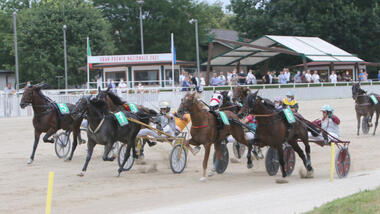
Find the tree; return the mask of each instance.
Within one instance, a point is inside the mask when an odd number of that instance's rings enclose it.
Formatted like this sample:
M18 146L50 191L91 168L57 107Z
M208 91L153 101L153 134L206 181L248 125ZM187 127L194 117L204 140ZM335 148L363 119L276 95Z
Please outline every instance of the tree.
M194 25L189 23L189 19L198 19L199 35L200 43L206 43L208 40L208 33L211 28L222 27L220 23L229 23L226 21L222 22L221 20L226 19L220 5L216 4L212 5L205 3L186 0L145 0L142 6L143 15L144 45L145 53L164 53L170 51L170 33L174 33L177 58L183 60L195 60L195 34ZM137 54L141 53L140 40L139 6L136 0L93 0L95 6L101 9L103 14L110 21L114 33L113 37L117 47L117 54ZM200 52L201 56L205 57L207 52Z
M67 50L68 72L68 81L69 85L78 85L86 82L86 73L78 69L86 65L86 37L90 37L91 46L94 55L98 54L112 54L114 49L113 43L111 39L111 31L108 23L102 16L101 12L86 1L74 0L58 1L60 0L51 0L49 1L42 1L34 7L22 10L19 16L18 25L19 38L20 78L20 83L28 80L39 81L45 81L54 88L57 84L56 75L64 76L63 24L67 24Z
M11 69L13 64L14 64L14 60L12 56L13 33L12 28L12 20L11 16L1 11L0 12L0 70L3 69Z

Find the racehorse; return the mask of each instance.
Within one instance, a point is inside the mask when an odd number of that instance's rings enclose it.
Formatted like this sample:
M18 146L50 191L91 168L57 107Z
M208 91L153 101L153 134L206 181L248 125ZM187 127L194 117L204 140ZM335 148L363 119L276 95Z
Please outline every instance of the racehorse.
M223 98L222 105L220 106L220 110L227 110L231 111L236 114L240 111L241 106L238 104L236 104L231 101L230 92L228 91L222 91L221 94Z
M82 97L77 103L72 112L73 118L79 118L87 113L88 126L87 133L88 138L87 147L88 147L87 152L86 160L81 172L77 176L84 176L94 148L97 143L105 146L103 157L103 161L113 161L115 157L107 157L112 148L113 142L119 141L127 145L127 150L124 157L124 160L118 170L118 177L123 170L123 167L130 156L131 148L135 157L136 152L135 149L135 139L141 127L141 125L131 122L123 126L119 125L113 113L110 113L107 103L104 101L96 98L90 99L90 97ZM137 116L125 110L120 111L128 118L137 119Z
M360 124L360 120L363 115L364 119L362 120L367 120L367 121L371 127L372 123L372 119L374 112L376 112L376 116L375 127L373 133L374 136L375 134L378 123L380 111L380 99L379 101L380 96L377 94L373 93L367 94L368 93L364 90L360 88L360 82L357 83L353 83L352 88L352 96L355 101L355 108L357 120L357 134L359 137ZM374 104L370 97L372 95L378 100L378 104Z
M192 124L190 132L192 138L185 141L185 146L194 145L196 146L203 145L205 149L205 153L203 161L203 172L202 176L200 180L205 182L206 178L206 173L208 160L210 152L211 145L214 144L216 155L216 168L218 168L222 156L221 151L221 141L231 134L237 141L245 145L248 145L247 141L246 141L243 128L239 125L233 122L233 120L238 121L238 117L230 111L225 111L226 117L227 115L229 121L231 121L230 125L223 125L223 127L217 127L217 120L213 114L203 109L201 101L198 100L198 96L197 92L191 93L187 92L184 98L183 97L177 113L181 118L186 112L190 113ZM252 167L252 162L250 153L247 155L248 160L247 164L248 168Z
M232 101L235 103L243 103L245 99L250 93L250 89L246 87L238 86L234 88L233 89Z
M54 140L48 138L57 132L60 129L73 132L73 147L70 155L66 160L71 160L75 149L77 145L77 138L81 141L80 136L80 127L83 117L75 120L69 114L61 115L59 111L56 103L42 93L40 90L47 87L47 84L42 83L35 85L31 86L25 89L20 103L20 107L23 108L31 104L34 112L33 122L35 139L34 141L33 150L28 163L29 165L33 162L35 154L38 144L41 133L46 132L45 136L43 138L44 143L54 143ZM66 104L70 112L71 112L75 105L70 104Z
M257 95L258 91L248 95L245 100L242 108L239 113L239 117L241 117L245 114L254 114L258 123L253 144L258 145L262 147L268 145L277 150L283 178L287 176L284 168L283 149L283 144L287 141L298 154L303 161L304 164L307 171L307 177L311 177L313 173L310 157L310 146L308 142L308 129L300 121L296 121L290 129L283 119L280 111L276 111L274 105L271 101L264 99ZM304 153L297 143L298 138L305 144L306 158ZM250 143L248 153L250 153L252 149L252 145ZM281 180L281 182L286 182L286 180Z

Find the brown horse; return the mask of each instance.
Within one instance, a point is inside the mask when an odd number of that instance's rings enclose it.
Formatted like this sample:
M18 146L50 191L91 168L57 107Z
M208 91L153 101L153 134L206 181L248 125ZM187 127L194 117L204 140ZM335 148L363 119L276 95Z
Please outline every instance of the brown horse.
M74 121L70 114L68 114L61 116L56 107L56 103L42 93L41 89L48 86L44 84L38 84L29 87L25 89L20 103L20 107L23 108L31 104L34 112L33 122L35 139L32 153L29 160L28 164L31 164L33 162L35 154L38 144L41 133L46 132L45 136L43 138L44 143L54 143L54 139L48 139L60 129L68 131L73 131L73 139L74 137L73 147L70 155L67 160L71 160L74 151L77 145L78 134L80 133L80 126L83 118ZM70 111L71 112L75 105L70 104L66 104Z
M352 96L355 101L355 108L357 120L357 134L359 137L360 123L361 118L363 115L363 122L369 122L368 126L372 125L372 119L374 112L376 112L376 116L375 127L373 133L374 136L378 125L378 123L380 112L380 99L379 101L380 96L378 94L374 94L374 93L369 94L364 90L360 88L360 82L358 83L353 83L352 88ZM375 105L369 96L374 95L377 100L378 98L378 103Z
M261 146L270 146L278 151L279 159L283 179L287 176L284 166L283 151L283 144L287 141L298 154L302 160L307 170L307 177L311 177L313 173L313 169L311 165L310 156L310 146L308 142L308 128L299 121L294 123L291 128L288 127L282 116L282 112L275 110L273 103L266 99L263 99L259 96L257 96L258 91L248 95L240 112L239 111L239 116L249 113L255 115L258 122L258 124L253 144ZM300 139L305 145L307 157L299 146L297 140ZM252 145L249 148L248 153L250 153ZM281 180L281 182L286 182L286 180Z
M192 138L186 141L185 144L186 146L193 145L198 146L203 145L205 149L205 153L203 161L203 172L202 176L200 180L205 182L206 178L206 173L208 160L210 152L211 145L213 144L216 152L216 168L217 168L221 159L221 141L231 134L238 142L243 144L248 145L247 141L246 141L243 128L239 125L231 121L234 120L238 121L238 117L230 111L225 111L226 115L231 122L230 125L225 125L221 128L217 129L217 120L213 114L203 109L201 101L198 100L198 96L197 92L192 93L188 92L182 100L177 113L181 118L185 112L191 113L190 114L192 125L190 132ZM249 156L247 165L253 164L251 159Z

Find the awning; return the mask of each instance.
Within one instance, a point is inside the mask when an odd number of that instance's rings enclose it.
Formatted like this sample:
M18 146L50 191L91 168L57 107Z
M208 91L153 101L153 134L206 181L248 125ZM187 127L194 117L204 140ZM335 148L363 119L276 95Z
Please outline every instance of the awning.
M363 60L317 37L280 36L270 35L266 35L258 39L248 43L219 39L214 39L217 41L229 42L233 44L239 44L240 46L211 59L211 66L220 66L237 65L240 60L240 65L253 65L259 63L279 54L284 53L304 57L311 61L336 62L363 62ZM203 65L207 65L206 61Z

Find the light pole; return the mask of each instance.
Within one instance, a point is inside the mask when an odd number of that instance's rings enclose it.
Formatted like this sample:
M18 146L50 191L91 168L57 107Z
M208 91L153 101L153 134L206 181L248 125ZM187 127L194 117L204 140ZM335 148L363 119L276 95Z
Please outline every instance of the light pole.
M64 76L56 76L56 77L58 81L58 89L60 89L60 79Z
M192 19L188 22L191 24L195 23L195 31L196 43L196 47L197 63L197 72L198 70L197 74L199 79L200 79L200 69L199 54L199 49L198 34L198 23L197 19Z
M138 5L139 3L139 8L140 16L139 14L140 20L140 28L141 44L141 53L144 54L144 47L143 34L143 30L142 15L142 6L144 2L144 0L137 0Z
M67 74L67 58L66 43L66 32L67 26L65 25L63 25L63 29L64 43L64 62L65 78L65 93L67 94L68 85Z
M16 23L17 13L15 12L13 12L13 16L14 38L15 54L15 62L16 78L16 89L17 93L19 89L19 75L18 58L18 54L17 37L17 28Z

